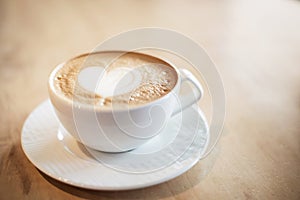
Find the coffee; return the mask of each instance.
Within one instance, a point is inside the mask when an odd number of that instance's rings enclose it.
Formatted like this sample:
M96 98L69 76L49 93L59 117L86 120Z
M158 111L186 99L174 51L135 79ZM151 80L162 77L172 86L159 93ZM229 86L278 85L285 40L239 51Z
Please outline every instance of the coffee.
M90 54L86 54L72 59L65 63L56 73L54 77L54 87L56 92L60 95L72 100L80 103L105 107L109 107L113 104L119 106L128 105L132 106L144 104L155 100L169 93L174 87L177 82L178 77L174 68L164 61L148 55L130 52L97 52Z

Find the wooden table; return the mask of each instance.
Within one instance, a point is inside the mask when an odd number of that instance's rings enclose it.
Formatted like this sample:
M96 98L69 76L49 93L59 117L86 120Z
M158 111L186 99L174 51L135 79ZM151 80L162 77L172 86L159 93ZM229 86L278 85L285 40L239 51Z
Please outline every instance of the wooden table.
M195 1L185 2L163 1L119 1L114 3L105 1L26 1L0 1L0 95L0 199L78 199L82 198L95 199L300 199L300 24L300 2L293 0L261 1ZM25 119L37 105L48 97L46 84L49 73L55 65L73 56L90 50L109 37L122 31L144 26L152 26L173 29L188 36L203 46L217 65L224 82L227 99L227 115L222 138L210 156L200 162L188 172L168 182L155 186L138 190L119 192L92 191L69 186L51 179L37 170L26 158L20 146L20 134Z

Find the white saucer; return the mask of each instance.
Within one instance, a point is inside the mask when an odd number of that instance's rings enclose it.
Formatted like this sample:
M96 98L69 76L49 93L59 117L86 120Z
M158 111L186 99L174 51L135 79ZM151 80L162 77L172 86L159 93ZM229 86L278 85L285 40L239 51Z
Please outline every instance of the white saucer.
M100 190L124 190L141 188L161 183L167 181L180 175L185 172L197 163L205 151L209 140L209 135L207 123L202 113L197 106L192 107L177 115L170 120L164 132L139 148L125 153L105 153L89 149L77 142L59 125L49 100L47 100L37 107L29 116L25 122L22 132L21 141L23 150L30 161L40 170L44 173L53 178L68 184L84 188Z

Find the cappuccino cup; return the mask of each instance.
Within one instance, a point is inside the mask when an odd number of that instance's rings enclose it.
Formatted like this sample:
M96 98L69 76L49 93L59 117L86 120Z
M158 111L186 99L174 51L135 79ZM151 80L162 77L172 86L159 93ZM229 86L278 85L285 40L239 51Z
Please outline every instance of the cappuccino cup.
M57 117L63 129L73 136L77 141L92 149L107 152L122 152L134 149L144 144L162 132L171 117L187 108L198 101L204 93L201 85L191 72L185 69L179 69L168 61L149 55L135 52L115 51L102 51L81 55L73 58L59 65L51 72L48 82L48 88L50 99ZM180 92L181 85L185 82L191 83L190 91L185 91L183 95Z

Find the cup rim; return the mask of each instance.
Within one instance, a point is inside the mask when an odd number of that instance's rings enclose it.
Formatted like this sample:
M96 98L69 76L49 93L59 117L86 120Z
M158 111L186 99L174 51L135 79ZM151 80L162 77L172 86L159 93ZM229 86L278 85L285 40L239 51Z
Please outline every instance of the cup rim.
M49 76L48 81L48 89L54 94L51 94L57 98L58 98L65 103L68 104L73 107L77 107L81 109L91 110L111 113L109 112L129 111L138 110L152 105L169 97L173 91L177 88L180 83L180 73L178 69L171 62L164 58L164 59L151 55L144 53L132 51L116 50L106 50L104 51L99 51L87 53L84 53L74 57L64 62L57 65L52 71ZM108 107L104 108L100 106L87 104L75 101L66 97L62 94L59 94L56 90L54 86L54 78L58 70L62 68L66 63L74 59L76 59L82 57L86 57L90 55L97 54L99 53L119 53L121 54L132 53L154 58L161 61L169 66L176 72L177 78L176 83L169 93L152 101L138 105L137 105L130 107L115 108L111 107L107 108Z

